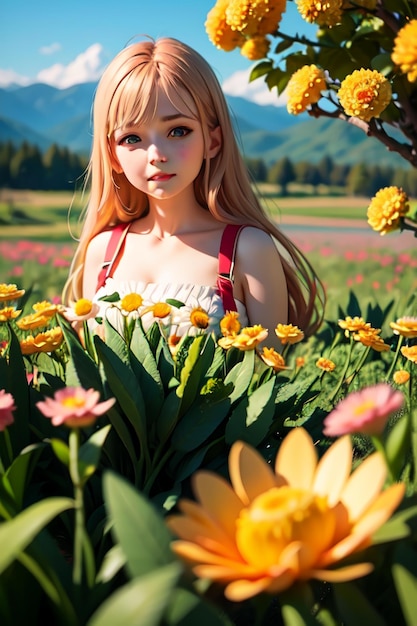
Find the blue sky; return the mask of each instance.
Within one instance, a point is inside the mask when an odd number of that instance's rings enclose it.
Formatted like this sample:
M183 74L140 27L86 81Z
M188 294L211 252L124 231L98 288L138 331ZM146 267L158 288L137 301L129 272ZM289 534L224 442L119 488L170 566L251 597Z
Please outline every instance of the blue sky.
M266 103L274 103L274 94L268 94L261 81L255 81L250 90L247 81L247 75L252 64L240 54L239 50L228 52L217 50L208 39L204 25L207 14L214 5L216 0L96 0L62 0L2 0L0 4L0 19L3 26L0 41L0 86L6 86L11 83L28 84L35 82L45 82L63 88L75 83L96 80L109 60L133 38L145 34L155 37L164 36L173 36L192 46L206 58L229 93ZM305 23L299 15L293 1L289 0L280 27L284 33L310 32L312 27Z

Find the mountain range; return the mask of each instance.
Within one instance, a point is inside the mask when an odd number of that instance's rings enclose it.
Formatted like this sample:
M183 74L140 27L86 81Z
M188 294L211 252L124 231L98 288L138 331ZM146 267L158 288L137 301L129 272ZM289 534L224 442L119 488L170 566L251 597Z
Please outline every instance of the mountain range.
M285 107L262 106L240 97L226 96L231 111L238 140L244 155L249 158L261 158L268 166L286 156L294 163L305 161L316 164L326 155L339 164L369 163L404 168L407 164L400 156L386 150L379 141L372 137L368 137L359 129L340 120L325 118L312 119L307 113L296 116L289 115ZM36 145L43 151L54 142L80 154L89 154L92 134L91 111L96 83L84 83L61 89L44 84L38 83L23 87L12 86L0 89L0 142L11 140L16 146L25 141Z

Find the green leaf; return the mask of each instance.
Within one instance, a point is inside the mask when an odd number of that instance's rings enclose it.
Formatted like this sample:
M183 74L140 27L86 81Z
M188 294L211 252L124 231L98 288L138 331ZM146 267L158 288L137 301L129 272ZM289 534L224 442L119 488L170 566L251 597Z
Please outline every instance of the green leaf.
M347 626L358 626L359 621L364 624L372 624L372 626L386 626L385 622L382 618L376 611L364 594L352 583L337 583L332 586L336 604L343 624Z
M178 625L183 626L213 626L232 626L232 623L224 613L220 613L214 606L207 603L187 589L176 588L173 592L171 601L164 616L164 622L168 626L174 626Z
M127 560L127 568L132 577L146 574L175 560L170 545L172 538L162 518L152 504L129 483L124 479L109 470L104 476L103 481L104 498L110 519L113 524L113 530Z
M231 403L235 402L238 399L243 396L249 387L254 372L255 354L254 349L249 351L245 351L243 359L232 368L224 380L225 385L232 383L234 387L233 392L228 396Z
M393 558L394 560L392 568L393 577L397 593L407 626L415 626L417 613L417 551L408 543L403 542L395 547Z
M120 545L118 544L112 546L105 555L96 579L96 583L105 583L111 581L115 576L126 564L126 557Z
M210 336L200 335L193 340L189 349L187 358L185 360L180 376L180 384L176 390L177 395L182 398L181 407L182 414L188 410L201 388L204 377L213 360L215 348L214 340Z
M245 398L240 402L232 413L226 426L225 435L225 442L231 445L235 441L242 440L256 447L264 438L267 434L271 425L275 410L275 400L276 380L273 378L258 388L247 398Z
M0 544L2 548L0 552L0 573L4 571L19 555L34 538L51 520L62 512L74 506L74 502L71 498L55 497L43 500L32 505L11 520L7 521L0 525Z
M130 362L143 394L147 414L154 415L158 415L164 400L164 393L162 381L154 355L146 338L140 326L136 326L131 338L130 347Z
M69 459L70 455L68 446L63 440L54 438L50 440L51 446L54 453L58 460L62 463L67 467L69 467Z
M175 428L172 436L171 443L172 447L176 450L186 452L194 450L207 440L225 418L229 411L231 402L229 398L224 399L219 402L214 402L209 394L208 396L202 396L200 402L192 406L182 417Z
M98 466L103 445L111 428L111 424L108 424L99 430L94 432L88 440L82 444L79 450L78 459L80 478L82 482L85 482L96 470Z
M119 623L125 626L159 626L164 613L169 602L174 588L181 572L180 564L172 563L133 580L118 589L101 605L88 622L86 626L114 626Z
M80 343L78 338L63 325L61 325L63 332L70 354L70 362L67 366L68 371L73 371L77 380L72 383L76 386L77 383L86 389L92 388L98 391L102 394L103 389L102 382L97 364L95 362L84 349Z
M166 397L156 422L156 431L158 439L162 442L166 441L172 432L177 422L181 400L173 390Z
M411 420L409 414L404 414L397 420L387 436L385 444L385 449L389 465L395 478L399 477L405 461L407 457L407 453L410 447L410 440Z
M22 508L25 490L30 481L34 469L42 451L46 446L45 442L38 444L33 444L24 449L13 461L6 473L11 488L13 492L14 499L19 509Z

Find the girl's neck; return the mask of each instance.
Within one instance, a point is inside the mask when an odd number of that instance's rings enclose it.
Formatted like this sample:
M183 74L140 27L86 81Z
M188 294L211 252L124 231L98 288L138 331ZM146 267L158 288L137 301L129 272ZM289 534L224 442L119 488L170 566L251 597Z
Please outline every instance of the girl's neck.
M191 202L175 198L164 201L157 200L151 198L149 204L149 209L148 214L139 220L138 227L161 240L176 236L208 229L212 224L217 222L213 216L196 202L194 198Z

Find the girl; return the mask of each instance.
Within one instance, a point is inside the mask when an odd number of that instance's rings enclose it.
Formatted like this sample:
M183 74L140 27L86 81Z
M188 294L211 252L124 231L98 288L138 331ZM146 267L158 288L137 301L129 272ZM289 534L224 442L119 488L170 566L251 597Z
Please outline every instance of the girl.
M102 295L138 293L148 302L158 302L173 298L184 302L187 310L200 307L207 311L214 328L227 310L237 311L242 326L258 324L269 330L268 343L277 347L279 343L273 330L278 323L293 323L309 335L321 322L322 309L318 305L317 288L320 284L306 259L265 214L254 191L236 142L226 101L216 76L206 61L194 50L171 37L134 43L117 55L104 72L97 89L93 112L93 144L87 179L90 189L84 226L64 294L66 301L82 297L99 302Z

